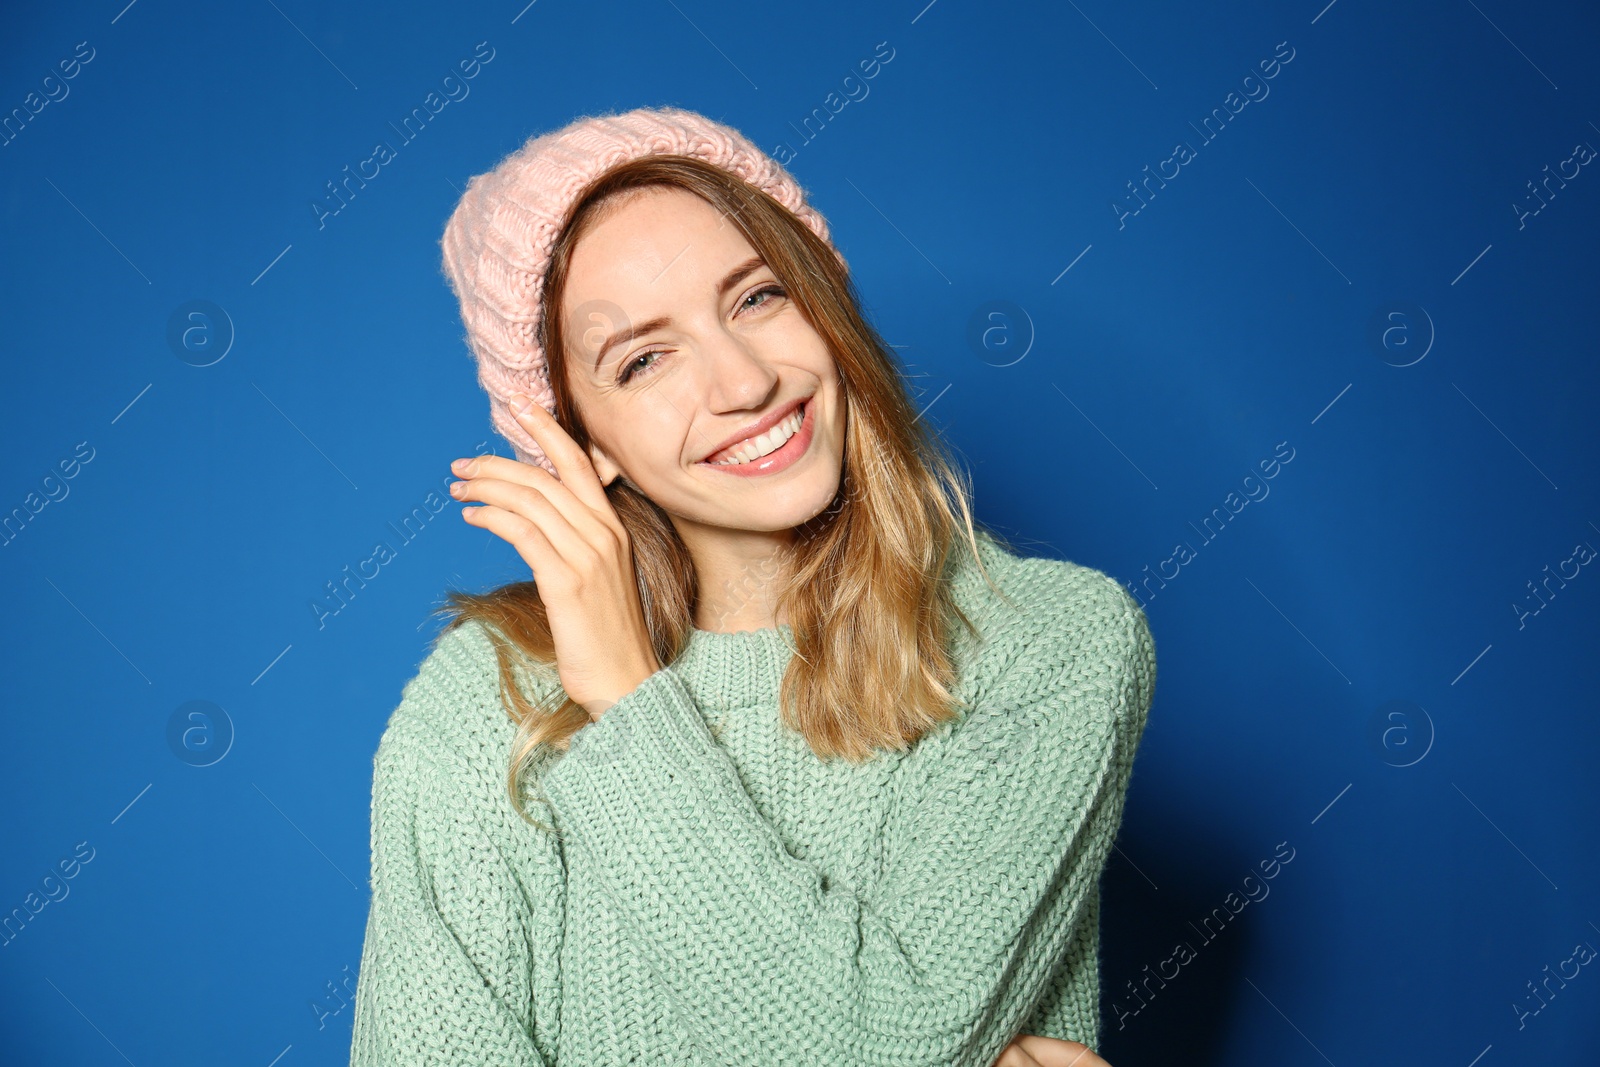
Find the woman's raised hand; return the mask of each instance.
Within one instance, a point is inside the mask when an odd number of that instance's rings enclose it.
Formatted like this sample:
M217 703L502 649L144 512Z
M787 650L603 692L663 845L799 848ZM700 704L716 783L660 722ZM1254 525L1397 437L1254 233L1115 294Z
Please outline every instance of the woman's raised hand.
M492 455L455 461L451 471L466 480L450 485L456 500L481 502L482 506L463 509L465 521L489 530L511 544L531 568L549 619L562 687L596 721L605 710L659 670L638 593L629 536L607 498L589 456L542 406L519 395L512 399L512 409L558 471L555 478L541 466Z
M1109 1064L1081 1043L1034 1035L1022 1034L1003 1050L993 1067L1109 1067Z

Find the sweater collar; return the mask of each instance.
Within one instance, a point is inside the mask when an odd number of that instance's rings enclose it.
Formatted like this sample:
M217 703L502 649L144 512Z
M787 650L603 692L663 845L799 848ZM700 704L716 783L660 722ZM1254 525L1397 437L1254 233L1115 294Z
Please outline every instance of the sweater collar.
M685 649L671 665L697 703L705 708L723 711L758 705L776 705L782 679L793 654L793 630L788 623L773 627L727 633L692 629Z
M723 712L740 708L777 705L782 681L793 654L793 629L785 622L779 626L725 633L692 628L685 649L671 665L697 704L706 709ZM955 563L950 576L955 600L977 623L984 614L989 592L972 560L969 548L958 540L955 550ZM1009 557L982 529L977 537L984 563L991 573ZM952 635L958 660L968 651L965 629L953 622Z

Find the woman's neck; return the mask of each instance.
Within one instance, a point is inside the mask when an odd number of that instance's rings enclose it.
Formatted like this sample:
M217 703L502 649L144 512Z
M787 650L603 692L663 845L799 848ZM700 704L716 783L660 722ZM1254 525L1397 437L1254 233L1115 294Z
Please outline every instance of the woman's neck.
M693 560L698 584L694 624L697 629L720 633L770 628L786 620L778 617L773 597L784 551L792 542L793 531L712 530L702 527L683 538Z
M768 579L757 584L757 577L726 579L714 585L708 584L702 576L693 625L698 629L720 633L772 628L780 622L770 598L772 583Z

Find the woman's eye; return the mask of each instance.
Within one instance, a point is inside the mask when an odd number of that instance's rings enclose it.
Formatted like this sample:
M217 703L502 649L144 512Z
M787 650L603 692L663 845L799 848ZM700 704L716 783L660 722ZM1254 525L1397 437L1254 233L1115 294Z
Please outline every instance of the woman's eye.
M625 383L638 373L648 373L656 364L655 362L649 363L640 368L640 362L649 356L658 356L664 354L657 350L651 350L641 353L630 361L623 369L618 379L619 383Z
M743 303L742 307L759 307L771 302L770 300L763 300L759 304L751 305L750 301L765 295L775 297L781 297L787 295L780 285L772 284L764 287L750 294Z
M667 354L660 350L650 350L638 354L621 368L617 379L619 384L625 384L637 375L652 373L654 367L660 363L659 358L646 363L642 362L652 357L657 357ZM741 310L746 308L757 309L771 303L772 299L787 296L786 292L782 286L777 284L769 284L751 293L740 303Z

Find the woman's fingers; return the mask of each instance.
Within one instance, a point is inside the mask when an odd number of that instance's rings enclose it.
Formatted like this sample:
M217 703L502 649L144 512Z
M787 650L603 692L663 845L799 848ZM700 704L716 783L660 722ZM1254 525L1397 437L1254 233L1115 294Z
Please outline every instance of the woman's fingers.
M483 476L481 469L490 465L480 463L479 475L451 485L451 496L458 501L476 501L515 513L540 527L563 555L577 563L586 548L605 545L615 532L612 528L541 468L502 459L501 464L509 463L524 470L511 473L502 466L496 467L505 477Z
M457 460L451 467L453 473L462 478L494 478L514 485L525 486L539 491L560 509L575 525L585 516L594 518L599 523L609 526L609 517L615 514L608 500L604 500L604 508L597 510L573 492L572 487L564 483L541 466L491 454L479 456L469 460Z
M1022 1047L1017 1041L1013 1041L1003 1051L992 1067L1045 1067Z
M483 506L463 509L463 519L469 523L486 529L513 545L535 575L541 590L549 589L551 584L548 579L568 570L560 553L536 524L513 512L492 506Z
M560 481L580 499L597 510L609 509L609 502L588 455L544 407L519 394L511 398L510 407L521 424L534 438L556 469Z
M1035 1035L1021 1034L1015 1041L1042 1067L1111 1067L1108 1063L1081 1043Z

